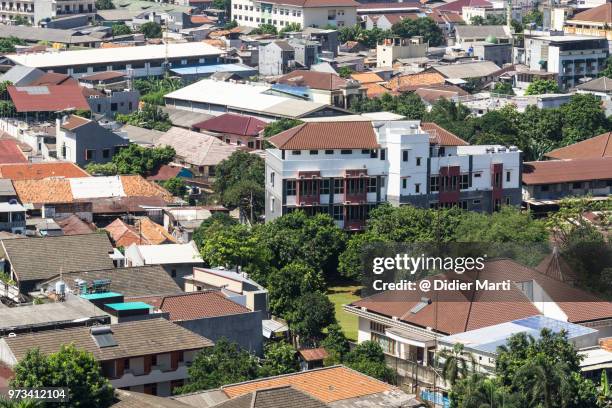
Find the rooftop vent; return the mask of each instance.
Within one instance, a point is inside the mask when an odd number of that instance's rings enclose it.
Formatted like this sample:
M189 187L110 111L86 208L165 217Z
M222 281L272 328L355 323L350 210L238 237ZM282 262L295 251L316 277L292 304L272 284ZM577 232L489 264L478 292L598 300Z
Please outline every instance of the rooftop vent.
M510 150L508 151L515 152L519 150L517 146L510 146L509 149Z
M432 302L430 298L424 297L422 297L419 303L414 306L410 311L412 314L416 314Z

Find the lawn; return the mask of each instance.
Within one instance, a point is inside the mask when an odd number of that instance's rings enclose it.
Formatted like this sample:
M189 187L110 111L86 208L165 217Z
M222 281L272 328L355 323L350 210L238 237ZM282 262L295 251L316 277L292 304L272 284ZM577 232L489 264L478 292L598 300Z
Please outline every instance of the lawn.
M349 285L345 286L335 286L328 288L328 296L335 307L336 317L344 332L348 339L355 342L357 340L358 322L357 316L349 314L342 309L343 305L348 304L359 299L358 293L359 293L360 286Z

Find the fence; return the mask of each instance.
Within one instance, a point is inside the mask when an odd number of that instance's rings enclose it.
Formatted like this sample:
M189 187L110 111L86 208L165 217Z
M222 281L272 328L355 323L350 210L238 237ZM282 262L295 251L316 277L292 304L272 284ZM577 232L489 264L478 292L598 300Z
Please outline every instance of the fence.
M444 386L444 381L440 375L432 367L419 365L415 362L402 359L389 355L385 355L385 359L388 366L392 368L397 373L397 385L410 387L414 391L417 386L430 385Z
M4 297L9 299L15 302L19 302L19 290L16 286L0 281L0 298Z

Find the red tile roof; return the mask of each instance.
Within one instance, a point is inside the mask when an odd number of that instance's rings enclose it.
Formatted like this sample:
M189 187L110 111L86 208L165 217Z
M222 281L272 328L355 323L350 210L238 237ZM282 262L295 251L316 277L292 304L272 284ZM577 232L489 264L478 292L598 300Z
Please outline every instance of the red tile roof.
M369 311L389 317L395 317L402 321L422 327L430 327L442 333L453 334L506 322L539 314L538 310L518 288L514 287L508 291L500 292L480 291L475 293L454 291L438 293L437 299L416 313L412 313L411 309L420 302L421 297L431 297L431 293L415 291L393 291L383 292L355 302L350 306L365 308ZM507 280L517 282L536 281L568 317L568 321L575 323L612 318L612 304L597 298L593 295L552 278L536 270L507 259L501 259L488 262L478 276L480 280L486 279L490 282L499 282ZM442 274L424 279L460 279L473 282L475 277L473 273L466 272L462 275L452 274L452 276Z
M203 15L192 15L190 18L191 23L194 24L212 24L216 22L208 17L209 16Z
M565 160L556 160L529 162L525 162L523 166L523 183L528 185L539 184L562 183L595 180L605 180L612 179L612 157L603 157L598 158Z
M0 177L15 180L35 180L53 177L62 177L66 178L79 177L88 177L89 174L76 165L70 162L48 162L44 163L12 164L0 164Z
M86 118L81 117L76 115L70 115L66 120L61 123L61 127L64 129L69 130L71 131L75 129L91 122L91 120Z
M343 88L347 85L347 80L333 73L311 71L297 70L278 78L278 83L282 84L298 86L307 86L313 89L328 90L335 90Z
M41 86L50 85L73 84L77 84L78 82L77 80L68 75L59 73L48 72L44 74L40 77L28 84L28 86Z
M469 143L443 128L436 124L431 122L421 122L421 128L425 131L430 134L430 142L443 146L465 146L469 145Z
M579 159L605 157L612 157L612 132L609 132L560 148L550 151L544 155L548 157L558 159Z
M358 9L374 10L379 9L385 9L392 8L390 9L409 8L420 8L421 6L420 2L416 1L416 2L403 1L401 2L383 2L385 3L377 2L372 2L359 4Z
M585 11L579 13L573 16L570 21L574 20L583 21L595 22L602 23L612 23L612 3L606 2L605 4L595 7L589 9Z
M96 226L93 224L85 221L80 218L77 215L73 214L68 217L60 220L55 220L62 230L64 235L78 235L94 233L96 230Z
M268 139L270 143L282 150L349 149L375 149L380 148L373 128L371 122L307 122L273 136Z
M16 141L9 139L0 139L0 164L11 163L27 163L28 159L20 148Z
M7 87L10 96L16 108L17 112L53 112L72 109L90 110L89 106L79 86L70 84L71 85L59 85L37 86L18 87L12 86Z
M457 13L462 14L462 7L481 7L488 8L493 7L491 3L485 0L457 0L452 2L444 4L434 8L439 11L444 11Z
M220 133L224 133L245 136L257 136L265 127L267 123L251 116L234 114L227 113L195 124L194 123L193 127L200 130L205 130Z
M152 302L159 304L158 308L165 313L169 313L169 319L172 321L181 321L246 313L250 313L249 309L225 297L220 291L214 290L205 291L159 297L162 301Z
M309 362L312 361L316 361L323 360L328 357L328 354L324 347L320 347L318 348L308 349L304 349L298 350L299 354L304 360Z
M183 167L173 165L165 164L167 165L162 165L157 168L150 176L146 177L147 180L154 181L165 181L177 177Z

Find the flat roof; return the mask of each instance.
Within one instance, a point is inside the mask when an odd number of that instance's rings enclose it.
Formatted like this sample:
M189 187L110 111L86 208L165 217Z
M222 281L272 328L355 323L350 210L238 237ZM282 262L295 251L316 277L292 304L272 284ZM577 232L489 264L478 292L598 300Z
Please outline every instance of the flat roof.
M131 61L145 61L165 58L167 49L168 58L173 58L220 55L224 51L203 42L192 42L190 43L166 44L110 48L100 48L72 51L62 51L28 54L10 54L5 56L10 60L18 64L31 67L43 68L118 62Z
M122 294L115 292L102 292L104 293L100 293L84 294L79 296L82 298L88 300L93 300L109 298L115 297L122 296Z
M148 304L143 302L137 301L139 302L135 302L115 303L105 304L105 307L111 308L111 309L119 311L132 310L150 309L153 307Z
M257 69L245 65L237 64L215 64L211 65L201 64L202 65L197 65L182 67L172 68L169 70L179 75L200 74L212 74L216 72L240 72L257 71Z

